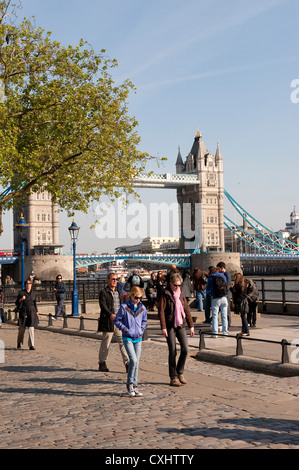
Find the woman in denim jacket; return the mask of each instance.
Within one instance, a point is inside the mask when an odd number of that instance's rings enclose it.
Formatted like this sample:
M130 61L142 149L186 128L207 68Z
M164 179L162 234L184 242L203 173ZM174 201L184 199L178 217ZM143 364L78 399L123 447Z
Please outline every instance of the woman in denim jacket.
M124 345L130 360L128 369L127 382L127 391L129 395L133 397L136 396L138 397L144 395L138 390L137 386L139 362L141 353L142 337L146 328L147 320L147 310L141 301L143 294L143 290L135 285L130 291L128 300L122 304L114 320L114 323L118 329L122 331L122 337Z

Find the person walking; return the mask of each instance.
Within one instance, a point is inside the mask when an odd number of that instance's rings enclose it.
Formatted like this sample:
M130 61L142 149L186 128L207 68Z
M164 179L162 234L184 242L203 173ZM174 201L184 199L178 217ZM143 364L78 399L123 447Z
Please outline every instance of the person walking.
M156 310L157 296L157 283L156 276L155 272L151 272L150 278L147 283L146 292L146 296L148 300L148 309L152 311Z
M3 319L2 320L2 316L4 319L4 293L2 288L0 288L0 327L1 327Z
M252 279L247 279L245 280L246 286L246 292L248 304L248 308L247 321L249 326L252 327L256 327L256 320L258 303L259 293L257 287L255 283Z
M98 332L102 332L103 335L99 351L99 371L105 372L109 372L106 362L108 355L110 346L113 336L115 337L118 343L124 365L128 370L129 358L126 352L122 339L122 335L119 329L114 324L115 317L120 307L124 300L121 291L117 285L117 275L113 273L109 273L107 279L107 286L101 290L99 295L100 315L98 322Z
M211 310L212 294L207 292L207 288L206 290L205 305L205 320L202 322L205 324L211 324L212 319L211 316ZM216 267L212 266L211 265L208 269L208 276L209 276L215 272L217 271Z
M186 297L181 291L182 279L179 273L171 274L169 286L165 290L161 298L161 302L159 308L159 315L162 333L167 341L169 354L168 359L170 382L170 386L180 386L187 383L183 373L188 354L188 341L185 328L187 323L190 328L190 336L194 337L194 327L192 318ZM176 340L178 340L180 347L180 355L178 361L176 362L177 351Z
M129 294L129 299L121 305L114 320L114 324L121 332L124 345L130 361L128 366L127 383L127 391L130 397L139 397L143 395L138 388L138 373L142 344L142 337L145 331L147 323L147 311L145 307L142 303L143 289L136 286L133 286Z
M62 316L66 316L66 312L64 304L66 297L66 291L67 291L65 283L62 281L62 277L60 273L56 277L56 282L54 287L54 291L56 295L56 299L57 303L56 312L53 318L56 321L58 317L61 313Z
M205 300L206 294L206 290L207 280L206 276L208 276L208 272L199 269L198 267L194 267L193 274L192 272L193 287L196 293L197 305L198 311L202 311L204 310L203 305L203 300Z
M227 305L227 295L228 289L226 277L223 273L218 272L217 268L214 269L211 269L211 271L215 271L210 274L208 278L207 287L207 293L212 295L211 296L212 322L212 333L214 338L217 338L219 320L218 317L221 311L222 327L222 333L228 335Z
M235 313L241 315L242 328L241 335L246 336L250 336L249 331L248 324L246 316L249 310L248 306L247 295L247 286L244 277L240 272L235 275L235 281L233 286L231 290L234 304L235 308Z
M224 274L226 278L227 282L228 289L227 298L227 303L228 303L227 307L228 327L232 326L231 325L231 300L232 296L231 289L230 289L232 284L230 272L226 269L226 264L222 261L218 263L216 267L217 267L219 272Z
M190 270L188 269L186 269L183 274L182 292L183 292L187 300L188 302L190 298L193 297L193 287Z
M19 325L17 343L17 348L20 349L23 343L25 331L26 327L28 327L29 334L28 345L30 350L35 350L34 341L34 328L38 326L38 322L39 318L37 306L36 301L36 293L32 289L32 281L28 278L25 284L25 289L21 291L18 295L16 302L16 306L19 312L18 327Z

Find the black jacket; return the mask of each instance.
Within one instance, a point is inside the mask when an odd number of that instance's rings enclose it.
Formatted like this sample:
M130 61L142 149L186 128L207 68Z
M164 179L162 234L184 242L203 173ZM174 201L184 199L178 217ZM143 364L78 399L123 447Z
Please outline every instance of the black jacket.
M99 294L99 302L101 311L100 316L98 322L98 331L105 332L114 332L114 323L110 316L114 314L114 303L112 294L110 289L107 285ZM121 291L117 286L116 290L120 297L120 306L124 301L123 295Z
M65 299L66 297L66 286L64 282L62 280L61 282L57 282L55 283L56 295L56 299L58 300Z
M24 289L19 293L16 301L16 305L19 311L19 318L18 322L19 326L37 327L38 323L37 309L36 300L36 294L32 289L29 293ZM24 300L20 300L24 296L27 298Z

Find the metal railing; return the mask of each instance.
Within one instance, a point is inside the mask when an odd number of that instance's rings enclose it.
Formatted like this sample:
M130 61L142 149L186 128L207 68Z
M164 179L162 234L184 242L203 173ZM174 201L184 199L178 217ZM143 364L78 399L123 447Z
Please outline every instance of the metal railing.
M199 329L199 350L203 350L206 349L205 342L205 335L212 336L222 336L225 338L236 338L236 356L243 356L243 347L242 342L243 340L248 341L253 341L280 345L282 349L281 352L281 363L284 364L290 363L288 351L288 346L299 347L299 344L289 343L285 338L280 341L270 340L245 336L239 333L235 335L226 335L219 333L212 333L209 331Z

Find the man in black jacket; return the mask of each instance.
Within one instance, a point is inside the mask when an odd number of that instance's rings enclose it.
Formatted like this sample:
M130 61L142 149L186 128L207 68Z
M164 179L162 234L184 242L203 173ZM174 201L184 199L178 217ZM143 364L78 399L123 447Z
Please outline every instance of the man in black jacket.
M66 288L65 284L62 280L62 276L59 274L58 276L57 274L54 290L56 294L57 306L55 315L53 318L56 320L61 313L64 317L66 314L65 308L64 304L66 296Z
M120 307L124 300L121 291L117 285L117 275L113 273L109 273L107 279L107 286L99 293L99 302L101 311L98 323L98 331L103 333L103 335L99 352L99 371L109 371L106 362L108 356L109 348L114 335L119 345L119 346L123 361L127 370L129 362L129 359L122 340L122 332L115 326L113 321Z

